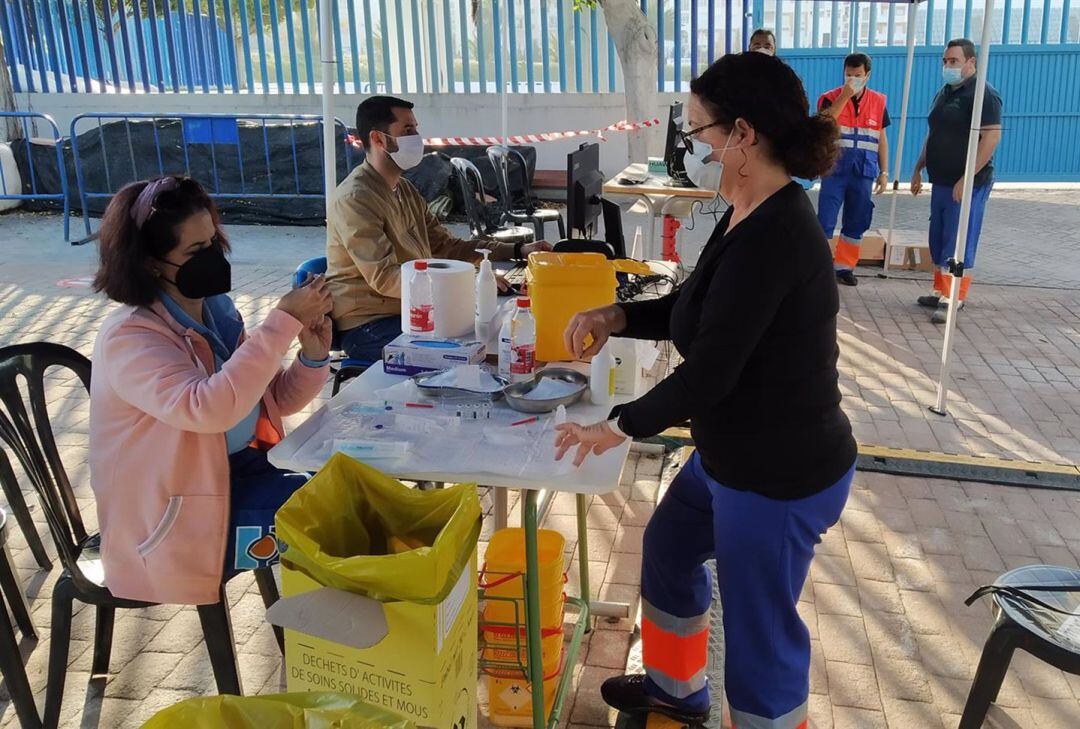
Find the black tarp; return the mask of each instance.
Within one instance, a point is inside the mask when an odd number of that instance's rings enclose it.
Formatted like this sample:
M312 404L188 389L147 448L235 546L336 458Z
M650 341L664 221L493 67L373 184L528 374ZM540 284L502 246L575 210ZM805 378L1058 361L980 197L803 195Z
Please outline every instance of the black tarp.
M101 216L109 198L91 196L95 193L113 193L129 182L165 174L189 174L214 194L225 222L239 224L322 225L325 217L323 193L321 127L317 122L266 122L209 118L200 120L161 118L154 120L113 121L89 128L78 135L79 161L91 216ZM455 214L464 212L449 156L469 158L480 169L487 194L497 197L496 174L486 155L486 146L429 148L420 165L405 175L429 202L447 194L453 201ZM38 191L44 193L58 193L62 190L53 140L34 139L30 145ZM73 212L82 210L71 139L63 139L62 148ZM362 150L346 149L344 142L337 149L337 169L339 182L364 158ZM27 194L30 190L25 139L12 143ZM57 201L25 201L24 210L59 210L63 208ZM535 148L516 147L525 157L530 180L535 170ZM522 193L513 167L510 182L516 198ZM250 197L259 194L279 197Z

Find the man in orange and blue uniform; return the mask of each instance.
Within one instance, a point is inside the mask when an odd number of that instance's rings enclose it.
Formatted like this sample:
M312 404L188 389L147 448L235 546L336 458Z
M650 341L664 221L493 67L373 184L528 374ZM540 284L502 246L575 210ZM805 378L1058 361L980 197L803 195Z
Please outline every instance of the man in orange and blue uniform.
M827 237L832 238L841 208L843 208L843 223L834 256L834 265L838 282L850 286L858 285L853 271L859 260L861 240L871 224L874 206L870 195L883 193L887 184L888 150L886 130L890 123L885 95L866 88L871 69L871 59L866 54L855 53L846 57L844 64L845 84L822 95L819 100L819 111L836 119L840 129L840 155L832 172L822 178L818 206L818 218Z

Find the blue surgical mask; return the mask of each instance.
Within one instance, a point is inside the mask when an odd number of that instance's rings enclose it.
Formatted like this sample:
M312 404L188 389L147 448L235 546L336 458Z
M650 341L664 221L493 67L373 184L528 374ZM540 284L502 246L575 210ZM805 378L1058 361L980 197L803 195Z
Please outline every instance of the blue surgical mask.
M706 161L714 152L712 146L696 138L692 141L694 153L687 152L684 158L684 166L687 176L694 185L703 190L719 193L724 164L720 161ZM733 128L721 153L727 150L734 131Z
M963 80L962 70L960 68L950 67L942 67L942 76L945 83L954 86L960 84Z

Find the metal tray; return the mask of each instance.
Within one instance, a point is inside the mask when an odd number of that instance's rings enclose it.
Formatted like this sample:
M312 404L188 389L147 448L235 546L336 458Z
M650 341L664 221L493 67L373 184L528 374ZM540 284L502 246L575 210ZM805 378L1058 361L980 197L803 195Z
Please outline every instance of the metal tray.
M450 370L445 369L440 371L427 372L415 375L411 378L423 394L434 397L451 398L459 399L464 398L488 398L493 401L502 398L504 390L510 384L507 379L495 373L488 373L501 385L502 389L494 391L477 391L461 388L424 384L429 380Z
M540 372L533 380L512 384L503 391L508 406L517 411L526 413L539 414L551 412L555 410L561 405L568 407L579 401L589 387L589 379L584 375L574 370L565 368L549 368ZM527 399L522 397L537 386L541 379L553 379L577 385L578 389L574 393L558 398L543 400Z

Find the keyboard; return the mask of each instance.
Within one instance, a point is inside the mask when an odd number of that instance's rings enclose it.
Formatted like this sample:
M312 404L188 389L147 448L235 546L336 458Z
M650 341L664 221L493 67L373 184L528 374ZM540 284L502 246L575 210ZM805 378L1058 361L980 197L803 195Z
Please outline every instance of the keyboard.
M522 263L516 265L503 273L504 278L511 284L518 286L522 285L525 281L527 268L527 264Z

